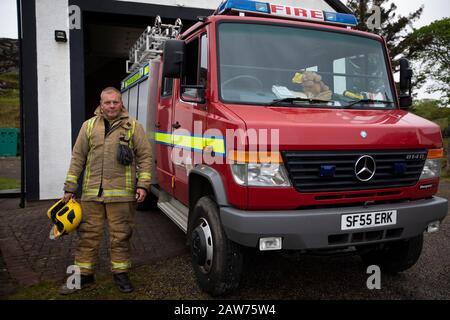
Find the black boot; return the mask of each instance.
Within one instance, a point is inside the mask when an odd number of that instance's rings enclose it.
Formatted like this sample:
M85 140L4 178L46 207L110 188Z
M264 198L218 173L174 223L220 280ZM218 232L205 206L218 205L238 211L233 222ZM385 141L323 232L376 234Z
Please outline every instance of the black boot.
M80 287L78 288L70 288L69 289L68 284L66 279L66 283L61 286L59 292L62 295L68 295L86 288L90 286L95 283L95 279L94 275L80 275Z
M125 293L129 293L133 291L134 289L133 285L131 283L127 272L123 272L121 273L117 273L113 274L113 278L120 292Z

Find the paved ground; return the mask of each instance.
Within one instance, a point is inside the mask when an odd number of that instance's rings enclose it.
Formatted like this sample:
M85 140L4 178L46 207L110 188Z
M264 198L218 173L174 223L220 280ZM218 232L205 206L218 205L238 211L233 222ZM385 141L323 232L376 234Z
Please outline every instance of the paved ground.
M20 180L20 167L21 169L20 161L20 157L0 157L0 177L5 178L13 179L17 179Z
M57 240L50 240L48 236L51 225L45 213L54 201L43 201L28 203L25 209L19 209L19 199L0 199L0 296L9 294L18 286L29 286L37 283L42 280L63 280L66 275L66 266L73 264L74 248L78 236L74 233ZM132 257L134 266L139 266L166 258L177 256L186 252L184 234L165 216L159 212L138 212L136 216L136 228L132 238ZM108 236L105 231L100 251L100 256L97 268L98 272L108 272L110 267L109 260Z

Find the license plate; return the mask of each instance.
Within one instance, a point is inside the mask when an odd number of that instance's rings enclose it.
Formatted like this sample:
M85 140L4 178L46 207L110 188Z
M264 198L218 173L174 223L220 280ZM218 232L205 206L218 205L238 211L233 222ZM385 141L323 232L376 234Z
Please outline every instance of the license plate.
M380 226L395 225L397 222L397 210L389 210L387 211L371 212L365 213L349 214L341 216L341 230L347 230L367 228L371 228Z

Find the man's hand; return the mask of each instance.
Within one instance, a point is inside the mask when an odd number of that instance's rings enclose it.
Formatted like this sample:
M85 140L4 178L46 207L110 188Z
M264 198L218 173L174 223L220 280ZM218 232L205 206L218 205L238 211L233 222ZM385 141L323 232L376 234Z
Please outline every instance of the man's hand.
M136 199L138 203L140 203L144 201L147 194L147 191L145 189L141 188L137 188L136 191Z
M63 197L62 200L63 203L67 203L70 199L74 197L74 194L69 192L65 192Z

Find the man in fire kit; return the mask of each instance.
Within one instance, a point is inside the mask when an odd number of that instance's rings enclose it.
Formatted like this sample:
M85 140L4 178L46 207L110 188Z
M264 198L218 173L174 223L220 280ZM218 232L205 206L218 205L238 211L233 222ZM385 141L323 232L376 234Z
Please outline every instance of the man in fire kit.
M75 265L79 267L81 272L81 284L79 288L73 289L66 283L61 288L60 294L68 294L95 283L94 272L105 221L108 222L111 253L111 267L114 281L121 292L132 292L133 288L128 276L128 271L131 265L130 260L130 239L132 232L136 202L143 202L150 188L152 156L150 144L146 136L142 125L130 117L123 105L120 91L112 87L108 87L101 92L100 106L95 110L95 116L84 122L74 145L71 161L64 187L64 194L63 201L67 202L74 195L78 188L78 181L84 168L84 173L81 202L83 217L78 230L79 241L75 254Z

